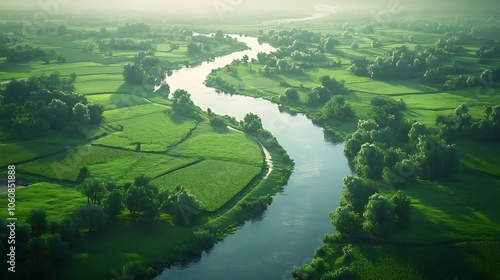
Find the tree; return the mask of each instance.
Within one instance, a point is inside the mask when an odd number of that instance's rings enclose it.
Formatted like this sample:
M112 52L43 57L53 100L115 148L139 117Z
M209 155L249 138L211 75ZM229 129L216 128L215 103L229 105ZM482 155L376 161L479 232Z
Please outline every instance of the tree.
M149 199L146 193L145 189L146 188L142 187L133 186L128 189L126 196L125 203L128 209L131 213L134 218L136 214L138 212L143 212L145 208L149 201Z
M63 24L61 24L57 29L57 34L60 35L64 35L66 33L67 27Z
M429 179L435 179L447 175L452 175L458 173L460 170L460 161L458 148L454 145L449 145L442 139L434 135L420 136L417 145L417 149L418 151L415 157L420 164L420 176Z
M203 48L203 44L201 43L189 42L187 46L187 49L188 53L194 54L195 53L199 53L201 52Z
M51 262L55 264L61 263L68 259L69 255L70 255L69 250L69 244L68 242L62 241L61 237L59 234L55 234L47 237L47 241L49 257Z
M142 66L138 64L126 64L125 66L124 64L123 76L125 81L134 84L143 84L143 82L146 76L146 74Z
M30 224L32 229L31 233L33 237L39 237L44 233L48 231L49 227L48 228L48 223L46 218L46 214L45 210L33 209L31 209L26 219L26 222Z
M262 128L262 122L259 116L255 114L251 113L247 113L244 117L242 125L245 130L251 132L257 132L261 130Z
M143 264L138 261L127 262L123 267L122 270L123 279L130 279L131 276L135 280L147 280L155 278L157 275L156 271L154 270L150 267L146 269L146 268Z
M338 207L335 212L330 213L330 218L336 230L337 231L342 233L351 234L356 233L360 228L360 220L353 207L349 204L347 205Z
M431 134L431 132L429 128L424 124L418 122L414 122L408 134L408 136L409 140L415 143L418 142L419 137Z
M92 124L97 125L101 122L103 111L104 113L104 107L100 104L90 104L86 107L88 107L89 117L89 124Z
M322 109L322 113L323 117L327 119L332 118L337 118L345 120L348 119L353 119L355 116L355 114L351 107L349 103L346 103L344 97L340 96L335 96L327 102L323 107Z
M149 201L145 206L143 210L143 213L142 220L148 224L151 224L154 220L160 216L159 206L155 201L151 200L149 200Z
M352 176L348 176L344 178L344 184L342 192L342 197L348 204L352 206L354 211L359 214L363 213L364 208L368 201L368 198L372 195L377 191L375 187L358 177Z
M366 219L363 223L363 229L369 234L373 236L381 236L387 234L392 227L394 223L394 207L388 199L383 196L379 194L374 194L370 197L363 216Z
M185 90L181 89L176 89L178 90L175 90L172 96L174 104L174 106L177 105L192 105L193 103L190 98L191 95Z
M403 191L399 190L391 197L390 201L394 207L395 217L395 218L398 224L402 225L408 221L410 213L410 207L411 201L408 197Z
M108 194L104 200L103 205L104 212L111 218L113 219L124 209L123 204L123 194L120 189L115 189L109 193Z
M60 129L64 124L67 120L68 112L68 107L66 103L58 99L52 99L52 100L49 104L47 112L50 125L52 129Z
M326 75L321 77L320 78L320 82L322 86L326 88L333 94L341 94L346 93L346 89L344 85L344 81L338 81L334 78L329 77L331 76Z
M86 205L78 208L75 212L76 219L79 227L83 227L88 228L88 232L91 232L93 230L100 230L104 229L107 225L107 220L108 218L101 206L91 205Z
M102 199L105 197L106 191L105 187L105 183L102 179L94 178L86 178L83 183L77 186L76 189L80 191L82 194L88 198L88 204L91 204L90 203L94 205L101 204Z
M170 88L169 84L165 83L162 83L160 87L156 90L156 93L166 98L168 98L168 97L170 93Z
M88 124L90 120L90 116L88 107L87 106L87 105L80 103L76 103L73 108L72 111L73 116L74 120L78 122L80 125L84 126Z
M354 159L354 167L359 176L370 179L382 179L382 171L384 167L384 154L382 150L374 144L365 143L361 147L359 152Z
M285 90L285 94L286 100L291 101L298 101L299 99L299 95L297 89L293 88L288 88Z
M172 215L174 222L179 223L183 222L187 224L189 223L189 219L192 215L196 215L200 214L202 209L204 209L203 204L197 200L195 196L191 195L185 188L181 186L177 186L174 191L170 192L166 203L164 203L163 207L166 208L167 212Z
M79 234L78 228L73 219L69 217L65 217L60 223L60 227L59 231L60 231L61 240L66 241L70 244L74 243L77 239Z
M43 275L47 273L50 269L51 265L50 261L49 248L46 237L43 236L39 237L35 237L30 239L26 247L27 258L26 262L29 268L30 272L34 275Z

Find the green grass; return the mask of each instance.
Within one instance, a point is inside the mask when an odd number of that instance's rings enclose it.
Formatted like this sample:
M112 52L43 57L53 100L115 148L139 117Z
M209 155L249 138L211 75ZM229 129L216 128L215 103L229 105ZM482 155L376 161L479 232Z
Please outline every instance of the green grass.
M216 128L205 123L201 123L192 135L185 141L169 150L169 154L174 155L178 155L196 158L209 159L213 159L229 161L261 167L263 163L262 155L258 144L249 136L243 133L230 130L226 128Z
M112 94L103 94L87 95L86 97L89 102L95 104L99 104L104 106L105 110L111 110L126 107L134 106L136 105L147 104L148 102L142 97L130 94L121 94L116 93Z
M445 179L434 181L421 181L410 186L403 191L411 198L411 219L408 225L403 229L394 231L391 235L383 240L392 242L414 244L442 242L456 242L480 240L496 240L500 234L500 213L497 206L497 199L500 195L500 185L497 178L482 175L472 172L463 171L455 180ZM395 191L388 187L380 186L380 192L388 197Z
M359 279L461 279L497 279L500 274L500 268L497 264L500 259L500 242L470 242L447 245L442 245L407 247L391 246L392 245L380 246L365 244L353 244L353 261L350 266Z
M497 153L491 151L500 151L500 144L493 142L478 142L478 140L464 139L466 140L459 140L457 143L461 153L462 164L470 168L478 171L496 176L500 176L500 159Z
M39 175L55 179L74 181L78 178L79 170L83 167L88 167L92 175L118 182L131 181L137 176L143 174L152 177L159 176L171 170L185 165L194 162L196 159L184 158L177 158L162 154L146 154L95 146L86 145L66 152L17 166L19 170L32 174Z
M79 192L72 187L57 184L41 182L22 188L16 190L16 216L19 220L24 221L29 213L31 209L42 209L46 211L48 221L58 222L71 213L77 208L87 203L87 199ZM2 194L0 197L0 213L7 213L7 194Z
M206 211L212 212L218 209L231 199L239 192L256 176L261 172L261 168L253 166L231 162L212 160L207 160L160 177L154 180L153 183L161 188L173 189L177 186L185 186L191 194L197 197L203 204Z
M112 131L109 135L94 142L96 144L124 148L132 150L136 150L137 143L141 143L140 151L166 151L169 147L178 143L187 136L189 132L195 128L197 124L195 120L187 118L170 110L163 112L157 112L141 116L109 123L109 126L118 130ZM123 130L118 129L123 125Z
M27 141L23 141L13 140L15 141L4 142L0 143L0 154L2 155L0 158L0 166L4 166L33 159L42 156L64 149L64 146L58 145L59 144L46 143L35 140Z

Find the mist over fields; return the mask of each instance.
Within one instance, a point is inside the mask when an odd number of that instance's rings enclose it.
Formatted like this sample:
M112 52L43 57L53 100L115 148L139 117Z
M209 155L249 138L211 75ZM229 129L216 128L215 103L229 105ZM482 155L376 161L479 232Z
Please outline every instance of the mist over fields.
M317 5L327 5L336 6L341 10L391 9L396 10L405 9L403 10L421 9L438 11L455 10L482 10L491 12L499 7L500 3L494 0L446 0L440 1L424 0L420 1L412 0L353 0L349 1L343 0L330 0L296 1L275 0L271 1L261 0L186 0L182 1L170 0L121 1L117 0L102 1L96 0L81 1L69 0L27 0L25 1L1 1L0 6L1 10L9 10L14 9L19 10L56 9L62 11L82 11L86 10L99 11L116 11L120 10L137 11L153 11L157 13L174 14L204 14L227 10L243 12L260 12L273 11L280 12L291 11L307 13L314 10Z

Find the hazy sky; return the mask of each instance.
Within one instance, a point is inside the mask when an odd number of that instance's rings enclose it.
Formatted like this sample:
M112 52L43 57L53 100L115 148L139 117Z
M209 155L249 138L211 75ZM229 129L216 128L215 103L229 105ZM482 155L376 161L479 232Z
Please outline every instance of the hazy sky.
M310 0L306 1L302 0L87 0L83 1L75 0L21 0L17 1L5 0L0 0L0 8L4 9L16 7L20 8L33 10L46 8L53 9L73 10L76 11L83 9L92 9L96 10L109 9L148 10L159 12L187 13L198 12L212 12L217 9L250 10L260 10L264 11L283 10L290 10L294 9L306 11L314 10L314 6L318 4L336 5L340 8L345 7L370 7L378 10L390 8L392 4L407 7L415 5L432 9L434 7L446 8L463 7L470 3L470 7L488 9L496 8L500 1L496 0L322 0Z

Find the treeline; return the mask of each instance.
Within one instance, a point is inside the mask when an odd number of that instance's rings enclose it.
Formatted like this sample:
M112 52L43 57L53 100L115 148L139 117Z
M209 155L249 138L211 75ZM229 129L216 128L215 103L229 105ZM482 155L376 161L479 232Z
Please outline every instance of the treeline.
M69 79L63 79L57 71L49 76L31 77L26 80L14 80L8 83L4 90L0 91L0 117L3 126L13 133L28 136L40 136L45 135L51 131L62 131L71 136L82 136L82 129L89 125L99 124L104 108L100 105L90 104L85 96L74 92L73 82L76 78L76 74L72 74Z
M342 65L340 60L334 61L328 58L324 53L332 53L335 47L341 43L330 35L292 28L292 29L279 31L272 29L265 31L259 29L258 42L268 42L272 45L279 48L276 51L268 54L260 53L257 56L257 62L263 66L258 72L265 76L271 76L280 73L287 73L302 74L304 69L316 67L336 67Z
M394 48L386 53L384 57L378 56L373 62L365 57L353 59L348 70L356 75L370 77L379 80L396 79L417 78L422 77L422 81L427 82L445 82L443 81L437 81L429 76L430 71L435 70L449 59L448 53L443 48L429 48L419 51L410 51L407 46L403 46Z
M465 103L456 108L453 115L439 115L436 120L437 127L441 129L442 133L448 136L448 139L456 139L469 137L484 141L500 141L500 105L492 106L485 106L482 119L475 121L472 118L469 113L469 108Z
M188 42L187 47L187 52L190 54L195 54L205 52L209 52L218 46L223 45L230 45L238 43L238 41L232 38L228 35L224 34L222 30L217 30L212 36L208 36L200 35L195 36L193 32L187 31L184 33L189 34L184 38Z
M133 183L126 183L119 186L114 183L91 177L87 168L82 168L79 177L80 183L76 188L88 199L88 203L78 208L59 222L48 222L46 212L42 209L32 209L28 215L24 223L17 223L16 228L16 263L26 276L40 278L47 277L53 266L63 265L70 257L71 249L80 245L83 237L82 232L97 234L104 232L118 223L118 217L126 208L131 214L131 223L141 227L151 226L161 213L168 213L176 224L188 224L194 221L195 217L203 212L203 205L183 187L178 187L172 190L160 189L150 183L151 179L142 175L135 178ZM186 256L191 257L199 257L201 251L210 249L219 239L218 235L206 229L199 229L193 232L192 243L171 249L179 253L179 261ZM157 276L157 270L136 261L124 265L122 271L124 276L132 275L140 279L151 279ZM0 217L0 233L8 234L5 218ZM0 244L0 251L4 257L7 252L7 243L4 239Z
M117 35L124 36L131 36L143 33L146 33L151 32L151 27L149 24L143 23L134 23L130 24L128 23L123 26L118 27L117 32L116 30Z
M154 51L157 49L153 45L151 40L135 42L134 40L130 39L119 39L111 38L109 41L105 40L96 40L96 43L98 43L101 50L105 52L109 52L109 50L129 50L146 51L150 51L150 50Z
M129 63L124 65L123 76L125 81L134 84L143 85L149 87L152 89L156 86L162 86L161 92L166 94L170 93L169 86L162 82L166 74L166 69L165 71L160 63L160 59L156 57L153 51L146 51L148 52L141 51L136 54L133 64Z

